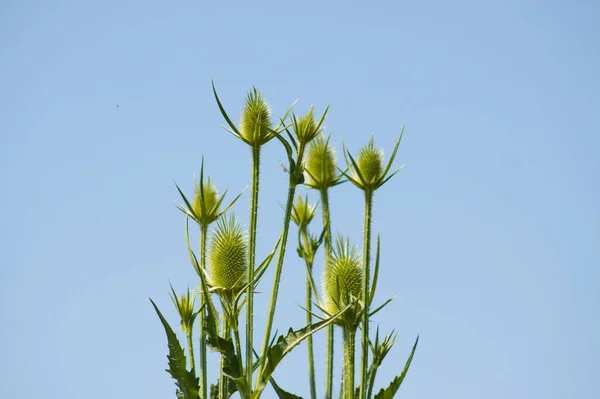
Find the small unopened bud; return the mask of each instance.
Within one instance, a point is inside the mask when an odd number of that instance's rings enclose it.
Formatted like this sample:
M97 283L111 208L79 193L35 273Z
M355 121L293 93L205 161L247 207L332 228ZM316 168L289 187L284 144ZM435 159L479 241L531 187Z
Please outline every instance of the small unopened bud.
M303 198L301 195L298 195L297 199L293 207L291 216L294 223L302 230L306 228L316 214L317 205L310 205L308 202L308 197Z

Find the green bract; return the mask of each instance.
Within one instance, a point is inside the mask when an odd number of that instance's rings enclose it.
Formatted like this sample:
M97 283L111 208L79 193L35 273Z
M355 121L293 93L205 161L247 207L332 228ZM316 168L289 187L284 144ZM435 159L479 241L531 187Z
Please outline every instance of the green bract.
M208 270L212 287L226 290L230 290L241 286L246 280L245 276L247 264L247 254L248 250L247 241L247 235L243 230L241 225L233 215L228 218L224 217L217 222L217 226L212 236L209 251L209 261Z

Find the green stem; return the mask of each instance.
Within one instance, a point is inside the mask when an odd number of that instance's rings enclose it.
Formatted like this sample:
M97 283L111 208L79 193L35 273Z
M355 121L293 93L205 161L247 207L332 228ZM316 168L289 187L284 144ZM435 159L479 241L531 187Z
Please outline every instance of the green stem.
M278 294L284 258L287 245L287 240L296 187L297 183L296 178L293 174L297 172L290 166L290 176L287 201L286 205L283 228L278 256L270 301L269 309L263 341L257 378L258 379L262 373L264 366L272 329L273 321L276 308ZM296 165L302 165L302 160L304 152L304 145L300 144L298 151Z
M345 327L343 328L344 346L344 382L345 398L350 399L354 398L354 390L355 368L355 339L356 331L351 331Z
M272 292L270 302L269 309L263 341L260 359L260 363L257 377L258 379L261 374L265 364L263 359L266 359L266 355L268 348L275 313L283 262L291 217L291 213L295 192L295 184L290 183L290 186L288 190L288 196L286 206L282 236L273 283Z
M369 302L368 302L370 291L370 258L371 236L372 209L373 195L373 191L367 189L365 192L364 229L363 265L363 289L362 296L364 304L362 326L361 380L360 391L360 399L366 399L366 391L368 368L369 338Z
M370 375L368 387L368 392L367 397L368 399L372 398L373 388L377 371L377 367L376 366L373 370L372 374Z
M190 362L190 367L192 371L192 373L195 368L195 362L193 348L192 333L191 328L187 334L186 332L187 338L188 350L188 354Z
M250 214L249 251L248 267L247 274L247 281L251 283L254 279L254 274L257 226L258 208L259 179L260 157L260 146L252 146L252 192ZM248 285L246 292L246 335L245 370L246 374L245 376L248 387L252 387L253 340L253 307L254 283Z
M225 360L223 355L221 355L220 360L220 365L219 388L219 399L228 399L228 377L223 373L223 369L225 364ZM223 321L222 332L224 339L229 339L231 334L229 328L226 317Z
M199 353L200 361L199 368L200 373L201 399L208 399L207 374L207 352L206 337L204 331L205 316L206 312L202 310L199 315L199 336L200 342ZM204 271L206 268L206 257L207 235L208 226L202 223L201 227L200 236L201 267ZM202 306L204 301L203 296L203 291L200 289L199 299L200 297L200 306Z
M334 355L334 326L332 324L327 327L326 350L326 356L325 395L325 399L332 399L333 379L333 369L334 363L333 359ZM328 188L320 189L321 202L323 218L323 224L325 228L325 233L324 237L325 241L325 273L327 273L328 260L332 250L331 237L331 223L328 193Z
M313 338L311 334L307 339L308 353L309 382L310 386L311 399L317 399L316 390L315 372L314 361ZM306 321L307 325L312 325L312 314L310 313L312 310L312 289L311 285L313 262L312 260L306 260L307 267L306 286L306 301L305 305L308 312L306 312ZM304 248L309 248L309 241L307 229L305 227L302 232L304 243Z

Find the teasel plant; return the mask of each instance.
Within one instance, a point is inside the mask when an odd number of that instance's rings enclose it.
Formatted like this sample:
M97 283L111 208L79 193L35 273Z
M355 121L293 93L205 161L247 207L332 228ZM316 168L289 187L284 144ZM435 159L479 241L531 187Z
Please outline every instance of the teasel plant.
M226 112L213 84L213 93L219 109L226 122L225 129L250 147L252 158L252 176L249 225L247 230L233 213L233 206L239 196L222 209L225 193L221 196L209 178L204 181L204 164L202 160L199 184L194 182L194 196L191 201L177 188L185 204L177 206L185 215L185 240L190 261L199 278L199 288L178 297L173 288L171 297L180 317L180 327L187 337L187 356L175 333L152 300L154 308L166 332L169 350L167 371L176 381L178 399L226 399L237 393L243 399L259 399L269 382L280 399L301 398L284 390L274 381L274 372L287 354L306 339L308 344L310 399L318 397L315 381L315 358L312 346L313 334L327 327L326 378L325 397L332 398L333 362L333 325L339 326L343 330L342 398L355 399L362 395L371 399L377 369L395 341L393 333L379 340L379 330L373 343L366 333L366 347L373 352L371 365L361 363L361 380L355 388L355 339L358 329L362 327L363 336L361 350L365 349L365 331L368 327L369 318L385 306L389 300L371 311L379 269L379 238L372 285L369 281L370 238L365 240L362 254L346 240L339 237L334 248L332 244L328 189L342 183L342 177L370 192L371 205L365 205L366 210L372 206L372 192L388 180L387 174L398 147L399 140L387 168L376 165L383 157L372 141L355 161L344 147L344 155L348 163L346 171L337 167L333 148L323 133L323 126L329 107L316 119L312 105L306 114L299 116L292 110L293 104L273 127L270 105L255 87L249 92L243 107L240 125L236 126ZM285 205L282 231L271 252L257 265L255 252L257 236L259 178L261 148L274 138L284 147L289 162L284 168L289 177L287 201ZM298 252L306 266L306 326L278 336L272 332L291 220L298 226ZM262 346L255 349L253 337L254 317L254 293L266 271L274 262L275 266ZM295 199L297 187L303 184L319 191L324 228L318 237L310 233L309 225L316 215L318 205L309 205L307 197ZM208 389L206 347L220 354L219 380ZM319 295L313 276L315 255L324 241L325 245L325 263L323 273L323 294ZM375 394L376 399L392 398L404 379L416 347L416 342L404 370L389 386ZM200 245L197 256L190 242L189 227L190 219L200 225ZM192 334L197 315L200 323L199 362L195 361ZM365 235L370 236L370 209L365 218ZM245 307L245 325L243 329L239 321ZM367 165L375 166L376 173L367 174ZM194 303L197 296L200 300L197 310ZM320 315L313 311L313 304L320 310Z
M200 242L199 246L200 258L200 269L206 270L206 250L208 229L211 224L216 221L230 209L240 197L242 193L238 194L223 210L221 207L224 201L227 191L220 195L218 190L214 184L210 181L210 175L204 180L204 157L202 157L199 182L194 181L194 193L191 203L181 189L176 185L178 191L184 203L185 204L178 204L177 208L181 211L189 218L196 222L200 229ZM199 369L200 375L200 389L203 397L207 397L208 393L207 368L207 351L206 338L204 332L205 311L201 311L199 325L199 347L200 365ZM204 303L202 291L199 291L200 303L202 307Z
M318 249L322 243L326 229L324 228L319 238L313 235L309 231L308 226L316 214L317 204L310 205L308 201L308 196L303 197L299 194L292 210L292 219L298 228L298 245L297 250L299 257L304 260L306 268L306 295L305 299L306 321L307 325L312 324L312 304L313 300L312 295L311 281L313 280L313 271L314 259ZM315 371L315 365L313 343L313 336L308 336L307 341L308 365L310 395L311 399L317 399Z
M341 174L338 174L335 151L330 142L331 135L325 136L321 133L311 144L308 149L308 153L305 165L305 170L307 177L306 185L311 188L319 192L322 211L322 216L324 229L325 249L325 263L324 267L327 272L328 268L327 263L332 251L331 228L331 216L329 202L329 190L334 187L344 182ZM324 395L325 399L331 399L333 391L334 351L334 329L332 324L327 328L326 349L325 391Z

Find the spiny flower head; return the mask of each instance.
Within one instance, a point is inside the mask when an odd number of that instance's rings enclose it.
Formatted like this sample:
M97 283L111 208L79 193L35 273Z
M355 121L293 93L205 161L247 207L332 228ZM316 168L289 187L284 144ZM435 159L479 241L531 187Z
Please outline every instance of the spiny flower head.
M211 182L209 176L205 182L197 183L195 181L195 190L192 205L195 214L199 216L201 223L207 225L211 223L219 217L219 194L217 188Z
M384 163L383 150L375 145L373 136L367 145L361 149L356 160L352 156L345 148L344 154L348 168L351 173L342 172L343 175L356 186L366 191L373 191L380 187L401 169L400 168L388 176L389 170L396 155L403 133L403 127L388 163L384 169Z
M361 258L355 246L350 247L349 240L344 241L341 237L338 236L335 247L330 255L328 264L323 276L323 286L325 309L329 314L334 314L344 307L349 304L355 299L361 299L362 295L361 285L362 279Z
M256 88L249 92L241 116L240 129L241 138L250 145L254 145L259 146L264 144L273 138L271 119L271 110L269 105Z
M298 226L300 230L306 229L306 228L316 214L317 205L315 204L311 206L308 202L308 198L307 196L304 198L299 194L295 203L293 207L291 216L294 223Z
M211 237L208 268L211 285L216 288L224 290L230 290L238 288L245 283L246 278L247 258L248 249L247 244L247 235L239 222L234 216L219 218L217 226Z
M309 143L322 132L322 124L327 114L328 106L318 123L314 116L314 107L311 105L307 114L299 118L297 118L293 113L292 118L292 125L295 136L301 145L305 145Z
M177 204L177 208L200 225L205 227L212 223L231 208L241 195L240 194L226 207L222 210L220 209L228 190L226 190L221 197L216 187L212 183L209 177L204 181L204 157L202 160L199 183L194 180L194 194L191 203L183 193L181 189L177 186L177 188L186 206Z
M383 149L375 146L374 137L371 137L369 144L361 149L357 158L357 162L358 166L357 170L352 169L352 175L355 179L359 179L358 175L359 173L367 184L374 184L380 176L383 169L383 162L384 158L383 153Z
M314 141L312 141L308 148L307 158L305 162L305 170L308 178L305 184L316 189L325 189L339 184L340 176L337 175L336 158L334 149L329 142L329 137L325 138L321 133Z
M195 294L190 292L189 287L186 293L179 296L171 286L172 293L171 294L171 298L177 310L180 317L180 329L187 334L191 334L194 321L199 312L194 311Z

